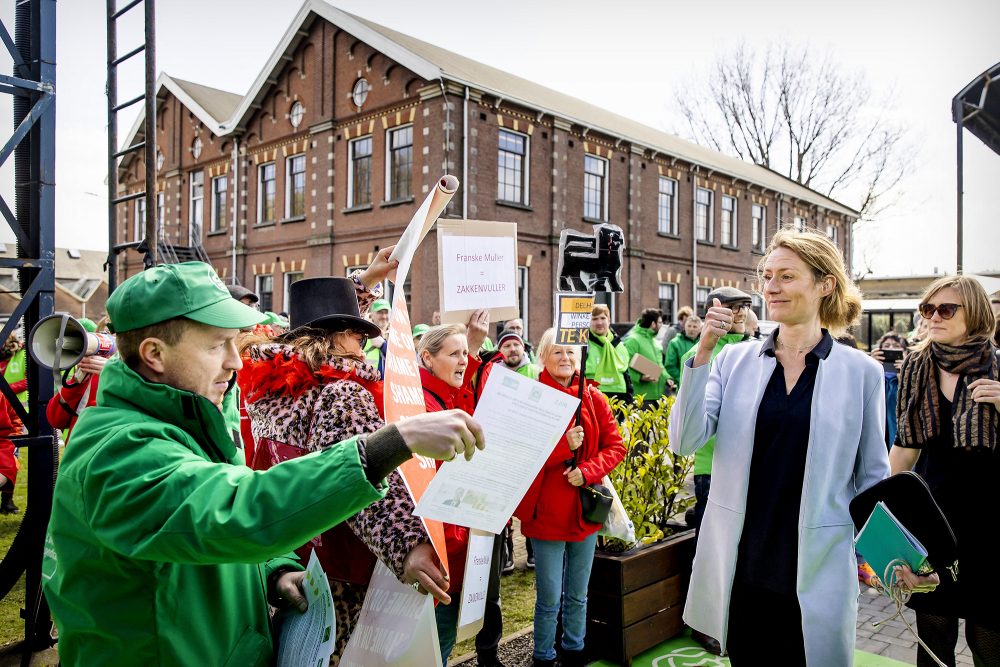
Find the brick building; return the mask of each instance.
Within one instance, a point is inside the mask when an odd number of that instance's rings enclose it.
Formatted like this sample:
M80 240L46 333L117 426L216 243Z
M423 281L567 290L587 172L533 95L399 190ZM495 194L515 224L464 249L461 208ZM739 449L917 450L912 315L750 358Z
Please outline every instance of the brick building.
M307 0L247 94L240 96L161 75L158 85L158 213L163 241L172 246L202 246L220 275L261 292L272 311L286 310L287 286L297 278L345 274L397 239L436 178L450 172L463 182L445 216L518 223L521 307L533 339L551 323L558 234L566 227L587 230L597 222L617 223L628 235L623 275L628 291L609 298L614 320L635 320L642 308L658 305L671 314L682 304L703 303L710 288L724 283L748 289L762 250L780 223L825 230L850 255L852 223L859 213L769 170L715 152L336 9L321 0ZM418 250L407 289L413 322L428 321L437 304L437 258L434 234ZM119 206L119 242L135 240L144 205L135 201ZM142 190L142 155L132 153L120 165L121 192ZM119 258L124 276L141 269L137 256ZM139 142L146 134L139 119L128 141Z
M55 254L55 295L54 312L66 313L78 318L85 317L98 321L105 313L105 305L108 295L107 275L103 265L108 255L104 251L57 248ZM5 322L21 300L17 270L9 268L0 268L0 322ZM14 243L0 243L0 259L17 258L17 253Z

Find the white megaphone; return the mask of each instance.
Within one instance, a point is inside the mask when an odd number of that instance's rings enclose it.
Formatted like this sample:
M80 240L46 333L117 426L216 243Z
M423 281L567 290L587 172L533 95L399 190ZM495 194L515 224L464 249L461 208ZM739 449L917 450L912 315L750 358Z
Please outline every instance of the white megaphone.
M41 366L55 370L67 370L74 367L86 356L97 355L110 358L116 351L116 344L113 335L88 332L79 321L68 315L52 315L41 320L33 327L28 338L28 346L31 356Z

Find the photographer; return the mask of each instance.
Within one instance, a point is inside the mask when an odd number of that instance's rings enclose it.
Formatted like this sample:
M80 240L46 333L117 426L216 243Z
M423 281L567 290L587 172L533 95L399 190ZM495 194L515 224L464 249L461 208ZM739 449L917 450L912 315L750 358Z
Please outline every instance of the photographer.
M870 356L882 364L885 378L885 393L887 424L886 433L886 441L887 447L891 446L895 438L897 430L897 418L896 411L898 391L898 374L903 362L907 347L905 340L898 334L894 332L888 332L877 342Z

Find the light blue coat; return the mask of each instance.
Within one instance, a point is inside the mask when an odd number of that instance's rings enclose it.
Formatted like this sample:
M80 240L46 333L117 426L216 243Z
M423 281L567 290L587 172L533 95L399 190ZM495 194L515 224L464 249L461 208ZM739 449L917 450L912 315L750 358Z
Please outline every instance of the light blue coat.
M890 474L884 438L885 411L882 367L860 351L835 343L827 358L819 363L812 401L809 440L799 518L797 589L807 663L811 666L852 665L859 590L853 546L854 529L848 505L856 494ZM678 454L691 455L713 435L717 436L711 490L701 528L684 615L689 626L720 640L726 646L729 605L745 511L757 410L777 360L762 353L762 341L728 346L711 363L692 370L692 359L685 363L680 392L673 407L669 426L670 446Z

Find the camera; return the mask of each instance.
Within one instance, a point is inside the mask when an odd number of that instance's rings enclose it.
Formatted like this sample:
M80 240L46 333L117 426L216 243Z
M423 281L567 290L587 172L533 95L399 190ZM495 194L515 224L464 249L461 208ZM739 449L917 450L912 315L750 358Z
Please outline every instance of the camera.
M901 360L905 351L901 350L880 348L883 358L882 364L886 372L896 372L895 362Z

